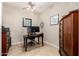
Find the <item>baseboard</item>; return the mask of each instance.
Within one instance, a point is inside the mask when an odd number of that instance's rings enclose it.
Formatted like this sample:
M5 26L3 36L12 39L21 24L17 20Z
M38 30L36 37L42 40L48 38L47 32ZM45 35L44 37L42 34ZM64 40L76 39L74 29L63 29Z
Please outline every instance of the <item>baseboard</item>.
M58 49L60 48L54 44L50 43L51 42L44 41L44 43L45 43ZM22 41L20 42L12 43L12 45L16 45L21 44L24 42Z
M20 42L12 43L12 45L16 45L21 44L24 42L22 41Z
M44 43L45 43L58 49L60 48L54 44L49 43L51 42L44 41Z

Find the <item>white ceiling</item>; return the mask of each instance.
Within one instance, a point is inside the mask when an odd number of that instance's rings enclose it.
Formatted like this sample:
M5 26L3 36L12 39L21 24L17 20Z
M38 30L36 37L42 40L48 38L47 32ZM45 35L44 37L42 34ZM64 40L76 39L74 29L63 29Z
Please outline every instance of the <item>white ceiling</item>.
M54 2L32 2L35 6L36 7L35 11L37 12L41 12L47 9L48 8L53 6L54 4ZM28 4L28 2L4 2L3 4L10 6L18 7L19 8L23 8L21 9L25 8Z

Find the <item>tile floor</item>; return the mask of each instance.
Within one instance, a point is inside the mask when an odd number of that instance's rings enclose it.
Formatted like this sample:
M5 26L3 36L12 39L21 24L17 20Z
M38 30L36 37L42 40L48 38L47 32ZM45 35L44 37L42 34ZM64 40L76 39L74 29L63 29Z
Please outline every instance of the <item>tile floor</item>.
M36 44L36 45L31 47L31 46L28 47L28 51L26 53L23 47L23 44L20 44L12 46L9 50L8 56L60 56L57 48L50 46L46 44L44 44L43 48L40 43L40 45Z

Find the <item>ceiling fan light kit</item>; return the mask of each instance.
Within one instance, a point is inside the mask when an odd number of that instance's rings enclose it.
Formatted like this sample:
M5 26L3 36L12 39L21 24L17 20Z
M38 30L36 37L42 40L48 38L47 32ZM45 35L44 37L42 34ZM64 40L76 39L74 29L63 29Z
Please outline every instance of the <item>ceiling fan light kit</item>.
M34 4L31 3L33 2L29 2L27 6L27 8L24 8L31 11L34 11L36 9Z

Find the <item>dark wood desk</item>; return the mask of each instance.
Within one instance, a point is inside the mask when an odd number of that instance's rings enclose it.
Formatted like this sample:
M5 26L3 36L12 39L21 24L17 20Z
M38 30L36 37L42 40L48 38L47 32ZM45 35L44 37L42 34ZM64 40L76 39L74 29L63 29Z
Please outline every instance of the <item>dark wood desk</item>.
M27 40L32 37L36 37L34 38L38 37L38 44L39 42L39 37L42 37L42 47L44 45L43 42L43 33L39 34L31 35L27 36L29 35L24 35L24 47L26 52L27 50Z

